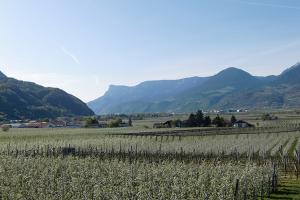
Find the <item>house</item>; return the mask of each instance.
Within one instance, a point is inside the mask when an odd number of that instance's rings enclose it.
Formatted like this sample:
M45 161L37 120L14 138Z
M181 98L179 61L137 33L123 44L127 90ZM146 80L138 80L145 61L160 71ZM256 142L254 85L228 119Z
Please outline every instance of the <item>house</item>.
M153 126L153 128L164 128L164 124L162 123L154 123Z
M42 122L39 124L41 124L40 128L50 128L51 126L52 125L48 122Z
M235 128L244 128L253 127L255 126L243 120L240 120L236 122L233 124L234 129Z
M69 128L80 128L84 126L83 122L81 121L73 120L75 121L72 121L66 122L66 126Z
M26 124L26 128L42 128L42 123L40 122L30 122Z
M108 128L108 123L105 121L98 121L98 125L99 123L98 127L101 128Z
M155 123L153 124L153 128L171 128L172 126L172 121L170 120L168 121L167 121L163 123Z
M164 127L171 128L172 126L172 120L170 120L166 121L164 124L163 122Z
M119 127L129 127L130 126L128 122L121 122L119 125Z
M66 127L67 123L65 121L61 120L51 120L50 123L50 127L54 128L55 127Z
M22 123L13 123L9 125L11 128L26 128L26 125Z

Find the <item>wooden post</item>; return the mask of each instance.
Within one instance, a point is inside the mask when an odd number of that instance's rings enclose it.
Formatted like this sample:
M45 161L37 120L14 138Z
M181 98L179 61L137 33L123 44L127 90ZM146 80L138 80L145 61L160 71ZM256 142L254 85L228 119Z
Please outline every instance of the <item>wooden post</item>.
M264 181L262 179L261 188L261 200L263 200L264 192Z
M239 178L238 180L237 178L236 183L234 194L234 200L237 200L238 199L239 189Z
M270 189L271 182L271 178L269 176L268 185L268 198L270 198L270 194L271 188Z

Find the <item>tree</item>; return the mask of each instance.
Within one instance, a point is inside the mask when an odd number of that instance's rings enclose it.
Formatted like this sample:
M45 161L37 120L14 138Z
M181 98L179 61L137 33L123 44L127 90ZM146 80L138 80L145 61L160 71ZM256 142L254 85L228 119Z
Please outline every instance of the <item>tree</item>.
M119 127L122 122L122 119L118 118L116 119L110 120L108 124L109 127L112 128Z
M268 113L264 113L262 116L262 120L265 120L263 121L267 120L271 120L271 115Z
M213 120L213 124L217 126L218 127L225 127L226 124L224 118L223 118L218 115L217 115L215 119Z
M177 120L172 120L172 127L182 127L182 121L179 119L175 119Z
M85 126L86 128L94 126L99 126L99 124L98 120L94 117L89 117L85 119Z
M273 114L267 113L266 113L262 115L262 120L265 120L263 121L268 120L278 120L278 117Z
M232 125L236 123L237 121L236 117L233 115L232 115L231 119L231 123Z
M8 125L2 125L1 127L2 131L7 132L10 130L10 126Z
M194 113L191 113L187 121L187 125L190 127L196 127L197 125L197 123L196 118Z
M204 120L203 121L203 126L205 127L209 127L211 124L211 120L210 116L205 116Z
M130 126L134 126L132 124L132 120L130 116L128 122L129 127Z
M198 110L195 116L195 118L196 126L200 127L203 126L204 115L203 114L202 110Z

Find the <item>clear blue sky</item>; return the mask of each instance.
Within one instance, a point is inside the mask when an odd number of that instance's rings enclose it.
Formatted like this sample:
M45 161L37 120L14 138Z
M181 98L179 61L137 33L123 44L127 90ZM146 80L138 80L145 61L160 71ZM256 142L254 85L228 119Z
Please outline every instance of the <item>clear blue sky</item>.
M279 74L282 70L300 61L300 0L294 0L41 0L0 0L0 70L9 76L24 80L31 81L47 86L57 87L61 88L85 101L91 100L102 95L107 89L110 84L134 85L144 80L173 79L192 76L205 76L212 75L227 67L237 67L246 70L255 75Z

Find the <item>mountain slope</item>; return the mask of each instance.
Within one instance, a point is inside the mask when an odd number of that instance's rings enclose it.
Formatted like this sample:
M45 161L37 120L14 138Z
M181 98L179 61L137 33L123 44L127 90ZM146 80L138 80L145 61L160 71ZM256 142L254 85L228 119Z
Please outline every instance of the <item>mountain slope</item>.
M48 118L53 118L61 116L88 115L94 115L93 111L86 106L87 105L77 98L59 89L53 88L49 88L38 85L34 83L21 81L12 78L8 78L2 73L0 73L0 112L5 114L7 118L12 119L25 119Z
M5 79L7 78L5 74L3 74L0 70L0 80Z
M279 85L285 84L290 85L295 85L300 84L300 79L299 81L300 75L300 63L298 63L296 64L282 72L274 82L274 84Z
M259 80L259 79L244 71L236 68L231 67L224 70L213 76L201 86L205 91L214 90L218 90L224 88L232 88L236 90L255 87L263 83Z
M131 87L123 86L117 86L111 85L105 95L93 101L88 103L89 107L97 113L111 113L134 112L150 112L154 109L149 108L152 104L156 105L161 103L162 99L166 101L172 101L177 96L181 93L185 91L194 87L199 86L205 82L208 78L196 77L187 78L178 80L147 81L135 86Z
M205 108L216 108L223 100L227 96L238 93L242 90L250 90L254 88L258 88L264 85L263 81L257 78L242 70L235 68L230 67L226 69L211 77L200 86L188 90L181 94L177 98L177 105L187 105L182 108L178 107L179 111L185 111L187 108L189 112L190 111L197 109L200 107Z
M97 114L120 113L159 112L188 112L200 109L218 109L241 108L265 108L270 107L274 108L293 107L300 106L300 64L296 64L278 76L257 77L237 68L228 68L213 76L199 79L194 77L191 82L187 81L184 87L178 87L179 83L187 79L177 80L166 82L161 81L145 82L133 87L119 86L111 86L105 95L88 104Z

